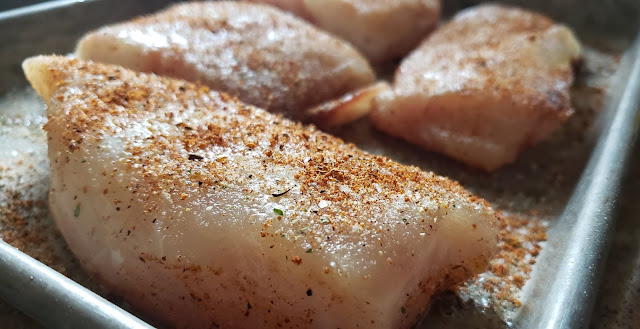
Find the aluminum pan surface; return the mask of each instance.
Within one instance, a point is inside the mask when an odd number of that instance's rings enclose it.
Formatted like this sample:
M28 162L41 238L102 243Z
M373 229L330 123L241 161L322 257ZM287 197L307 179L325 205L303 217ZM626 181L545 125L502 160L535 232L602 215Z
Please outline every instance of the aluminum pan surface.
M0 14L0 53L0 71L2 75L0 82L0 90L26 85L18 66L23 58L40 53L68 52L72 49L77 37L87 30L101 25L107 22L126 18L137 12L151 11L164 5L167 1L144 2L129 2L133 8L126 8L119 3L118 10L113 10L115 1L103 0L94 0L86 2L64 1L43 11L25 11L19 16L9 16ZM527 327L537 327L528 320L534 321L542 328L544 323L562 324L566 327L580 327L588 317L591 302L595 296L597 277L597 263L592 270L581 267L580 274L589 274L592 288L587 294L576 296L563 287L583 281L570 279L558 289L543 293L550 300L568 299L569 304L575 305L573 298L584 299L586 305L569 316L561 312L551 312L556 303L525 303L519 320ZM607 31L620 38L622 45L629 43L630 36L635 34L638 21L633 19L634 13L638 14L637 5L632 11L623 7L610 8L603 11L615 16L614 20L606 20L601 30L598 24L583 24L574 22L582 17L598 14L597 10L589 14L582 11L580 15L562 16L570 1L555 3L553 8L545 7L552 1L537 1L526 4L539 8L548 8L550 13L560 21L566 20L581 28ZM619 161L617 168L601 161L599 166L594 164L601 157L595 156L588 172L595 170L599 174L611 174L608 179L599 183L601 190L614 197L621 172L624 166L624 161ZM608 236L608 227L586 227L583 231L598 237L603 243L595 244L577 240L578 245L570 248L565 244L561 253L570 250L586 250L588 255L596 255L595 261L602 257ZM572 200L574 205L586 200L590 197L602 197L583 186L590 186L594 175L585 175L577 191L583 191L587 194L576 194ZM635 129L628 117L634 112L627 109L623 117L617 120L626 133L626 140L630 141ZM563 235L570 231L571 227L563 227L564 220L558 220L550 233L550 243L554 243L553 229ZM632 73L627 76L619 76L620 90L629 90L627 94L633 96L633 88L628 88ZM615 201L597 209L601 219L609 218ZM616 149L618 160L625 158L631 143L624 143ZM447 2L449 10L460 3L467 5L468 1ZM552 269L552 266L543 264L537 269ZM628 95L626 105L632 104L634 99ZM629 26L622 33L618 29L622 26ZM605 151L610 148L602 146L596 150ZM541 279L547 280L543 274L535 274ZM17 30L22 31L17 35L10 35ZM593 204L598 205L602 199L597 199ZM590 4L580 8L594 8ZM565 214L572 214L569 206ZM610 141L620 137L614 135ZM535 275L530 282L537 281ZM511 1L521 5L521 1ZM618 23L606 25L612 21ZM612 105L620 105L613 101ZM554 314L551 318L547 314ZM586 1L592 4L597 2Z
M530 301L528 307L523 307L515 322L519 327L542 328L580 328L588 326L598 288L614 225L613 221L618 200L621 181L638 133L638 113L640 101L640 38L625 56L619 69L619 81L626 81L625 85L613 86L618 91L612 95L609 112L605 114L605 129L600 138L587 167L566 208L550 229L548 245L548 251L538 260L544 264L558 264L535 269L525 294L525 302Z

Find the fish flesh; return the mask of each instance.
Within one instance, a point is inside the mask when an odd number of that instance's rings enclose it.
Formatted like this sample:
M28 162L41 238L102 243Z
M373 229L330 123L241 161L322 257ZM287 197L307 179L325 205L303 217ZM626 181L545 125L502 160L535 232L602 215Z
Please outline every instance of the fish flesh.
M253 2L267 3L291 12L321 28L345 39L353 44L373 63L378 63L401 58L413 49L432 31L436 28L440 16L441 0L405 0L399 1L377 0L249 0Z
M22 65L29 82L47 103L47 133L51 170L50 211L58 227L80 264L101 284L151 318L179 328L301 328L409 328L428 305L431 295L485 270L497 247L499 219L487 202L472 195L454 181L365 152L311 126L306 126L241 102L232 97L186 81L131 71L122 67L58 56L40 56L27 59Z
M392 88L377 94L370 115L371 121L378 129L433 151L440 152L473 166L489 172L514 161L522 150L546 138L573 113L569 92L574 76L573 65L580 57L580 45L570 29L541 15L520 9L495 5L480 5L460 12L449 22L436 31L402 62L395 75Z
M427 307L430 295L484 270L496 250L498 218L487 204L448 179L366 153L330 135L251 106L203 86L108 65L55 56L41 56L25 60L23 67L28 79L47 104L49 153L51 168L50 212L69 246L86 270L106 287L143 312L179 328L337 327L408 328Z
M215 90L227 92L237 97L244 102L275 112L281 113L296 120L310 121L306 110L368 86L375 82L375 74L366 59L348 43L320 30L306 22L271 6L250 3L217 1L212 2L176 4L156 14L140 17L127 22L104 27L88 33L78 42L75 53L78 58L120 65L134 70L154 73L203 83Z
M348 93L337 99L332 100L311 108L307 110L307 115L316 126L324 130L331 130L332 127L340 126L366 116L372 108L374 100L378 94L391 88L387 82L382 81L370 86L362 88L356 91Z

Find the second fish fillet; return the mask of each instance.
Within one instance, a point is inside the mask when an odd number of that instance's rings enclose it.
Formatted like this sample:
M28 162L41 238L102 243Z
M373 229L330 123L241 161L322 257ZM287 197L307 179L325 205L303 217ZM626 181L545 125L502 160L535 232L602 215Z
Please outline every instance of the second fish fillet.
M174 5L163 11L126 22L104 27L87 34L78 42L76 54L79 58L120 65L134 70L154 73L203 83L215 90L227 92L245 102L297 120L313 121L306 111L311 108L373 84L375 75L367 60L346 42L320 30L300 19L270 6L249 3L217 1L205 3L191 3Z

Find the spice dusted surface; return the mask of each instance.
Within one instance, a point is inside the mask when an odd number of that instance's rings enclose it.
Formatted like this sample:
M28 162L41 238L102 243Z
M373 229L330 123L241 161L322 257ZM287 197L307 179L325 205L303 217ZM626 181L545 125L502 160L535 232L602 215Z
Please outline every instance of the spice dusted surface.
M89 283L69 252L51 219L48 208L49 176L49 162L47 157L46 136L43 126L46 122L45 106L32 89L25 89L8 95L0 101L0 236L3 240L56 270L83 284Z
M497 249L498 219L488 204L449 179L364 152L331 135L241 103L233 98L190 83L132 71L119 67L56 56L38 56L23 61L26 76L48 105L48 141L51 169L50 209L56 223L79 262L103 284L137 308L172 326L188 328L218 326L233 328L256 327L314 328L335 327L408 328L425 310L433 293L458 283L485 269Z
M414 165L456 180L475 194L487 200L494 208L499 210L504 220L501 234L500 251L492 262L489 270L461 287L453 294L443 294L438 302L434 303L423 323L436 327L453 328L464 326L483 328L507 326L513 310L521 305L520 293L527 280L546 239L546 227L562 210L579 178L596 138L595 123L598 115L603 108L607 90L618 65L619 57L585 47L581 66L571 93L572 103L575 113L550 139L524 152L515 163L490 174L471 169L459 163L440 155L420 150L412 145L378 132L363 120L347 126L336 132L340 137L374 154L384 154L402 163Z
M369 118L374 127L393 136L399 137L423 148L441 153L470 165L490 172L514 161L520 152L546 138L572 114L569 89L574 79L572 64L580 57L580 46L571 30L561 24L555 23L547 17L529 11L493 4L486 4L468 8L458 13L434 32L398 66L391 88L378 94Z
M349 141L355 142L357 146L378 154L382 153L407 164L415 164L425 169L459 180L463 186L489 201L496 209L500 209L505 222L502 232L501 251L489 270L477 279L469 283L453 295L443 294L440 302L435 304L425 323L446 327L453 319L460 323L462 317L481 327L489 321L496 327L503 326L509 310L518 304L519 284L528 278L527 274L534 265L536 252L543 245L545 221L552 218L564 204L573 185L579 176L581 167L584 163L590 146L584 134L598 110L610 75L617 64L614 58L587 50L584 68L573 91L574 106L579 114L570 120L566 128L556 134L554 139L529 151L514 165L491 175L476 172L454 162L436 155L418 152L415 148L371 130L365 120L346 128L339 135ZM56 263L47 263L59 270L67 257L66 271L73 267L73 258L63 248ZM46 148L42 148L39 161L46 161ZM18 232L18 228L9 224L4 231ZM63 241L58 238L43 242L54 245ZM37 99L29 95L34 103L42 110L42 106ZM25 250L36 257L38 252L34 250ZM46 202L46 193L37 197ZM285 193L287 187L272 193ZM40 133L33 129L28 135ZM71 275L76 281L82 278ZM50 225L48 217L43 222ZM304 259L304 253L298 257ZM44 176L48 175L45 169Z
M49 214L48 205L49 177L49 162L47 157L46 134L42 128L46 121L44 113L45 106L31 88L10 93L0 100L0 238L10 244L77 282L96 291L100 291L94 282L88 279L65 244ZM0 323L9 328L28 328L37 327L37 323L0 301Z
M86 35L78 42L76 54L79 58L120 65L138 71L152 72L193 81L199 81L215 90L224 91L236 96L244 102L300 120L313 120L305 110L371 84L375 79L373 71L366 60L348 43L316 28L299 19L270 6L240 2L192 2L174 5L162 11L126 22L103 27Z

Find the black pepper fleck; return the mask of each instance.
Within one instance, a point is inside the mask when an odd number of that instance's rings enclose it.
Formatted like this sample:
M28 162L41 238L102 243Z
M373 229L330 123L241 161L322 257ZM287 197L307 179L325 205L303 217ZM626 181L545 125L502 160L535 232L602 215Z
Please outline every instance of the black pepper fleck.
M188 159L194 161L199 160L203 160L204 158L204 157L194 154L189 154L188 157Z

